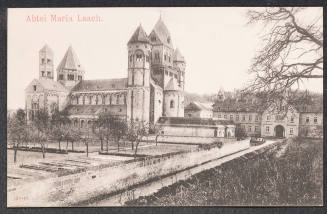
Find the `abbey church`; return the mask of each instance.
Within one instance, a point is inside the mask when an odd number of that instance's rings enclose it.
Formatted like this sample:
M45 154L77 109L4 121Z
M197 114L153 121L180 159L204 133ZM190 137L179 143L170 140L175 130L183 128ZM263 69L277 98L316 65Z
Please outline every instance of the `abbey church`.
M37 110L43 108L47 109L50 113L54 108L58 108L60 112L65 109L74 123L74 125L85 126L95 120L100 112L108 112L112 114L129 120L142 121L154 124L161 116L172 117L184 117L184 95L183 95L185 80L185 61L179 50L174 48L171 36L167 28L164 23L160 18L148 36L140 24L137 28L127 43L128 57L127 61L128 65L127 78L113 79L84 80L85 71L76 54L71 45L67 50L63 58L57 67L55 75L54 68L54 53L47 44L39 52L39 78L32 81L25 90L25 105L28 120L32 120Z

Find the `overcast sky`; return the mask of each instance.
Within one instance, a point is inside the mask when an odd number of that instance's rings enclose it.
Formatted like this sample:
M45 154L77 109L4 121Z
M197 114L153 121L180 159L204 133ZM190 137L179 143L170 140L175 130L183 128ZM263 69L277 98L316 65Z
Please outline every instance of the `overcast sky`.
M178 47L187 61L185 90L190 92L203 93L216 93L221 87L225 90L232 90L236 88L240 88L245 84L249 77L247 73L253 57L262 44L259 35L262 30L262 26L252 26L246 25L247 21L246 12L249 8L239 8L232 7L228 8L76 8L46 9L42 8L32 9L9 9L8 20L8 109L24 107L24 89L34 78L38 78L38 51L47 43L54 52L55 69L60 62L70 44L73 48L85 70L85 79L103 79L127 77L127 43L140 22L148 35L161 15L163 20L170 31L174 47ZM84 16L99 16L102 21L93 23L82 23L77 21L77 15ZM322 92L322 80L315 80L307 83L305 87L313 91ZM73 17L73 22L51 22L51 15ZM28 16L31 20L33 16L46 17L46 22L29 22Z

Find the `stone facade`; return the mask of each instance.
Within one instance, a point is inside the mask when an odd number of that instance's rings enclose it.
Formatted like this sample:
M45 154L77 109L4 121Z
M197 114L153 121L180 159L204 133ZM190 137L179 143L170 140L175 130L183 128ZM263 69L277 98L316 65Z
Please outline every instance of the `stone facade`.
M214 120L211 118L191 118L183 117L185 118L171 117L160 117L156 125L160 128L162 135L168 136L191 137L219 138L235 138L235 130L236 126L232 121Z
M256 98L225 98L221 90L219 91L216 102L213 106L214 108L213 117L220 120L230 120L239 125L244 129L248 136L256 136L258 135L266 137L293 137L297 136L314 137L323 137L323 119L322 106L316 105L307 106L307 105L301 103L297 105L291 105L283 101L281 102L277 102L267 107L260 104Z
M174 117L184 117L184 100L185 68L186 66L184 58L178 49L174 49L169 31L161 19L159 19L148 37L140 24L137 28L127 44L128 57L127 61L128 67L127 74L127 78L116 79L84 80L85 71L76 54L71 45L67 50L63 58L56 69L57 73L57 80L54 80L54 63L53 59L54 53L47 44L39 52L39 79L35 79L29 84L25 90L25 105L29 120L33 119L35 110L46 108L50 114L54 108L58 108L60 111L66 109L70 117L74 122L75 125L84 126L93 122L101 112L109 112L114 115L121 117L130 121L132 120L155 124L159 117L168 115Z

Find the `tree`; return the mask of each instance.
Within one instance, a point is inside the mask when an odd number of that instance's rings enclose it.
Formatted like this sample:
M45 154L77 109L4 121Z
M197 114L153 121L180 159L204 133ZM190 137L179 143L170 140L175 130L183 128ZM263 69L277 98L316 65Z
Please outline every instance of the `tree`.
M144 122L134 122L133 120L128 128L128 130L127 135L129 140L133 143L132 144L133 146L134 142L136 143L135 145L134 158L136 158L139 144L141 143L145 136L148 136L149 132L149 124Z
M13 142L14 156L14 163L16 163L17 159L17 151L19 147L20 144L26 140L28 135L27 132L27 127L25 113L22 109L18 109L16 113L12 116L10 117L8 117L7 125L8 131L8 139L9 139Z
M246 133L245 129L238 124L237 123L235 130L235 136L237 139L241 139L245 137L246 137Z
M254 79L250 83L242 92L262 92L269 97L269 101L273 100L277 97L283 97L287 96L286 91L297 86L306 79L315 79L323 77L323 47L322 8L311 9L299 8L270 7L248 11L249 24L263 23L268 33L262 36L265 44L254 58L249 73L254 75ZM318 15L310 20L300 19L301 15L304 18L306 13L310 13L310 18L314 14Z
M112 130L112 124L113 124L115 120L115 116L110 114L109 112L103 112L99 114L97 122L98 126L102 127L104 136L104 138L106 141L106 150L108 153L109 147L109 140L111 140Z
M155 129L155 141L157 147L157 145L159 136L163 135L162 134L162 127L160 126L155 126L154 131Z
M56 107L52 112L50 124L51 126L50 130L51 134L51 137L57 141L58 142L59 152L61 149L61 141L62 141L69 138L69 128L71 124L71 122L66 111L62 111L60 112Z
M117 144L117 148L119 153L120 145L120 139L124 136L126 135L128 128L126 121L122 119L118 118L113 118L115 119L111 121L111 133Z
M100 151L103 151L104 150L103 145L106 135L106 130L104 126L98 121L100 120L98 120L93 123L93 125L92 130L94 135L96 135L100 141Z
M34 141L40 144L43 158L45 158L45 145L48 139L49 134L50 122L50 118L48 113L46 109L40 109L35 112L34 120L33 118L32 125L36 131L36 133L34 133L34 138L33 136Z

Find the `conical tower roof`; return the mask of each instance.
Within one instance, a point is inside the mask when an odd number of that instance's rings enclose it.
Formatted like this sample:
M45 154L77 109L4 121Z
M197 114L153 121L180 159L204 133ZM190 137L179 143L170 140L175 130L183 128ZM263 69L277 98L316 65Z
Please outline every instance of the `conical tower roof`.
M40 52L44 52L53 53L52 49L46 44L38 51Z
M185 62L185 60L181 53L180 52L178 48L176 48L175 52L174 50L173 60L176 62Z
M178 83L176 79L175 78L171 78L167 84L165 88L165 90L176 91L180 90L180 86L179 88Z
M151 33L155 33L159 39L161 43L167 45L169 47L173 48L173 44L172 43L170 33L168 29L160 17Z
M69 46L69 47L60 63L58 67L57 68L58 72L60 70L66 69L75 70L85 70L82 67L76 54L72 47L73 46Z
M148 38L146 33L142 27L141 24L140 24L133 34L128 43L128 44L133 43L139 42L148 43L150 42Z

